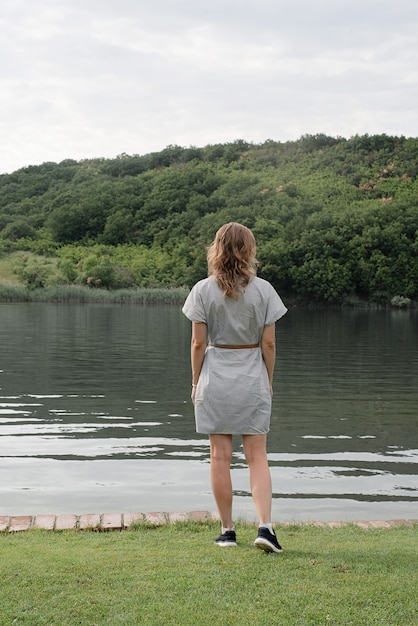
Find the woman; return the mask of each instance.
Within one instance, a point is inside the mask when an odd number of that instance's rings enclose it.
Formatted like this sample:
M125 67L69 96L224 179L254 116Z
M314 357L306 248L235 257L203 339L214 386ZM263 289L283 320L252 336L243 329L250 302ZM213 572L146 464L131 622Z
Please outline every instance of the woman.
M210 444L210 471L212 488L222 525L221 535L214 541L220 546L237 546L232 517L232 486L230 469L233 448L232 435L241 435L245 456L249 465L251 490L259 521L258 535L254 544L267 552L282 552L271 523L272 485L266 450L266 437L270 424L273 372L275 360L275 322L288 311L279 296L268 282L256 276L256 244L252 232L243 225L232 222L220 227L208 252L208 277L194 285L181 311L192 321L191 361L192 373L192 400L194 404L197 432L209 434Z

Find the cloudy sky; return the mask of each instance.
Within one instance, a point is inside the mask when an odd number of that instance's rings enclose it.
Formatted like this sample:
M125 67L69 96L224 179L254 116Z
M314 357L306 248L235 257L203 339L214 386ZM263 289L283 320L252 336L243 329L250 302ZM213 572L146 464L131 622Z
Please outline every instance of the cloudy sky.
M412 0L0 0L0 173L10 172L27 165L73 158L114 157L120 153L139 154L161 150L168 145L198 146L241 139L258 144L267 139L285 141L316 133L347 137L368 132L418 137L418 1Z

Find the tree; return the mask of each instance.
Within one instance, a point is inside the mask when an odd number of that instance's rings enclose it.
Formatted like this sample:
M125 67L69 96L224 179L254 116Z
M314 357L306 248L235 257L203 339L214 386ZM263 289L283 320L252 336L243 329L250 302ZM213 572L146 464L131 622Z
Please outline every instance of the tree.
M1 232L1 236L4 240L8 240L14 242L20 239L26 238L27 239L35 239L37 236L37 232L26 220L22 219L17 219L14 221L10 222L5 226Z

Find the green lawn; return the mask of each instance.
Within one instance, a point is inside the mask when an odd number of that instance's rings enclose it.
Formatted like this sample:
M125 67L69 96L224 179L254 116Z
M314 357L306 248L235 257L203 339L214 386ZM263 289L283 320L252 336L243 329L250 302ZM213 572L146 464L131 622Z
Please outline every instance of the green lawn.
M16 534L0 533L0 625L14 624L39 626L106 625L211 625L281 625L298 626L331 625L352 626L418 625L416 602L417 580L417 526L402 526L384 530L365 530L355 526L334 529L309 526L286 526L277 528L278 537L284 547L283 555L266 554L252 545L256 532L254 526L244 524L237 527L238 548L220 548L212 543L219 530L218 524L189 522L152 528L146 525L120 532L67 531L59 532L32 530Z

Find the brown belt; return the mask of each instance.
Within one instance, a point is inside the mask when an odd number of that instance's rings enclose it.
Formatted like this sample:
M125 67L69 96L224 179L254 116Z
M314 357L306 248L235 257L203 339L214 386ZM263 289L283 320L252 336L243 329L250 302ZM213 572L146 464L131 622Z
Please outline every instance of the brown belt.
M254 344L238 345L225 345L217 344L210 342L209 345L210 346L217 348L234 349L246 349L257 348L261 345L258 343Z

